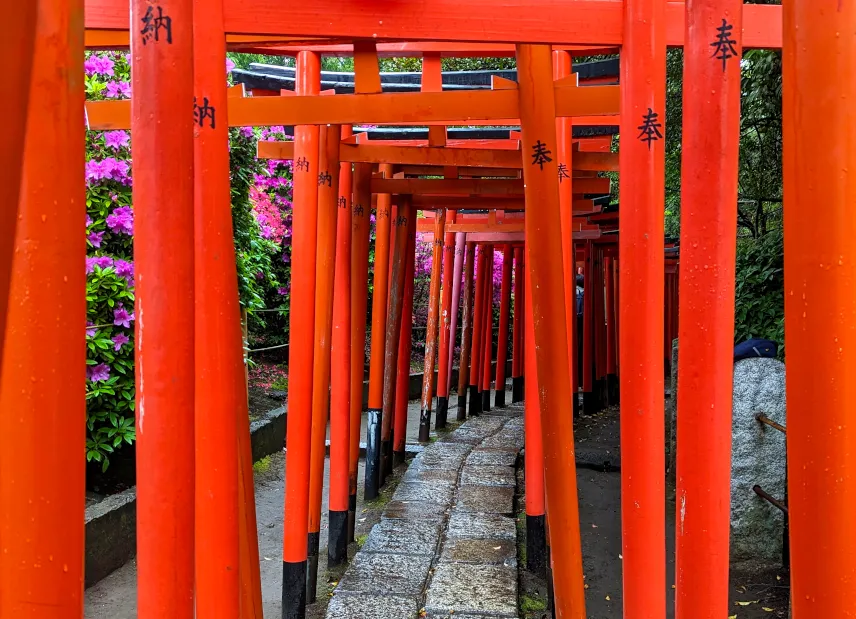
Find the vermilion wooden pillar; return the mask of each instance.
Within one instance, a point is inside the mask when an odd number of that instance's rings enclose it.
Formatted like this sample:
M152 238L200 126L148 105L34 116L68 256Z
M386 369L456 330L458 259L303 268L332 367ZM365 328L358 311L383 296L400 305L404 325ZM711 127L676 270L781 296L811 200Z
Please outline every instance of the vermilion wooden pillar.
M737 230L738 158L740 138L740 118L743 0L689 0L686 7L687 25L684 53L684 80L695 85L685 90L683 95L681 257L684 266L679 309L681 315L679 340L683 349L696 352L679 356L678 423L679 448L677 452L676 611L677 619L712 619L729 615L729 538L731 495L731 465L735 263Z
M439 312L441 277L441 270L445 224L445 210L437 210L434 215L435 219L433 235L432 267L429 291L429 302L426 335L426 341L419 434L420 442L428 441L430 432L430 417L432 404L434 381L434 371L439 321Z
M573 416L569 414L571 403L570 374L568 368L566 317L564 303L564 276L561 260L562 252L557 161L555 155L556 144L555 99L544 95L552 90L551 47L544 45L517 45L520 115L523 141L525 194L527 204L539 206L526 210L525 233L527 240L528 281L532 306L538 382L542 419L546 493L550 524L549 533L556 598L556 619L585 619L585 610L576 474L573 448Z
M452 291L452 295L450 315L450 343L448 353L449 360L447 380L447 393L451 393L451 386L454 363L454 354L458 322L458 315L461 305L461 286L464 263L464 256L466 249L466 242L465 244L466 233L455 233L455 240ZM461 398L460 392L457 397ZM462 371L459 366L459 373ZM462 347L463 345L463 335L462 337Z
M319 155L319 127L300 126L295 128L295 146L293 203L292 270L289 335L289 413L287 422L283 573L283 593L282 606L284 619L301 619L305 616L307 569L309 499L315 321L316 250ZM320 87L320 56L313 52L300 52L298 56L296 90L298 95L318 94Z
M470 352L472 340L472 320L474 300L474 284L475 244L465 244L465 263L463 276L464 298L462 312L461 343L461 350L459 363L458 400L458 407L457 420L462 421L466 419L467 409L467 387L469 383L470 365Z
M484 287L483 282L487 272L487 264L485 248L480 246L475 258L477 262L473 296L474 296L472 326L472 337L470 350L469 403L469 415L478 414L482 411L482 402L480 394L479 382L481 377L480 371L482 360L483 343Z
M516 403L522 401L524 397L523 388L523 341L522 337L524 317L523 290L523 276L524 270L522 262L524 252L522 247L515 247L513 253L514 257L513 290L513 305L514 313L512 338L513 342L512 355L512 402Z
M512 249L510 245L504 245L503 250L502 281L501 286L499 330L497 340L497 360L496 383L495 406L500 407L505 406L505 390L509 337L509 317L511 304Z
M339 171L339 191L337 220L332 339L331 350L330 475L328 566L338 565L347 560L350 434L351 398L351 347L352 343L351 326L352 196L352 163L341 163ZM346 138L353 134L351 127L342 127L341 137ZM361 398L361 391L352 397Z
M386 476L392 472L393 458L392 432L395 413L398 369L398 357L400 347L403 299L407 258L406 254L409 243L409 232L414 214L411 196L401 196L396 211L396 218L393 223L394 237L394 254L391 270L385 357L382 431L381 446L381 484L385 481ZM407 376L409 385L409 371L404 371Z
M0 155L11 168L0 173L11 184L0 189L3 197L16 200L0 204L0 209L11 214L12 233L17 223L17 240L14 247L3 245L3 257L15 255L10 278L2 277L10 286L8 324L0 384L0 604L0 617L38 619L83 619L85 459L85 335L86 306L85 259L84 127L83 46L82 1L40 0L33 52L33 16L27 8L10 6L11 16L4 15L2 48L30 52L24 66L32 62L32 82L28 70L12 83L28 93L6 93L14 103L7 124L20 124L20 128L4 127L3 148L15 148ZM192 452L185 441L182 447L192 465ZM7 21L16 15L26 20L22 25ZM192 192L183 206L192 209ZM13 234L2 238L2 242L11 242ZM187 565L192 574L192 553ZM188 148L186 164L193 156ZM0 257L4 269L9 262ZM4 286L2 304L7 301Z
M194 0L193 46L195 111L193 132L195 147L194 169L195 267L195 455L195 545L196 611L199 616L239 615L239 596L238 441L235 411L247 409L247 396L231 211L229 144L229 130L226 122L227 92L223 71L226 55L222 0Z
M483 347L483 362L481 368L481 380L480 384L482 399L482 411L490 411L491 407L490 393L491 389L492 363L493 325L493 282L494 260L494 247L490 244L487 257L488 267L485 280L485 289Z
M454 346L454 334L451 329L453 290L453 274L455 262L455 233L449 232L444 235L442 275L442 290L439 332L437 395L438 401L435 421L436 427L441 428L446 426L448 411L448 402L451 367L451 356L449 352ZM456 217L456 211L449 211L448 216L449 223L455 223Z
M350 390L349 467L348 542L354 541L355 514L357 499L357 485L361 423L363 404L363 387L364 375L367 313L368 277L368 265L370 238L371 184L372 165L365 163L354 164L353 187L354 202L351 212L352 217L351 290L351 343Z
M0 27L0 57L16 59L9 66L0 85L0 100L6 102L8 120L0 144L0 202L8 206L0 210L0 372L2 365L6 318L16 224L16 217L21 185L21 173L23 162L24 144L34 47L38 2L17 2L4 8L4 18Z
M620 174L621 180L620 297L627 301L620 307L619 338L621 373L622 517L625 615L634 618L662 619L665 615L665 518L664 391L661 347L663 339L664 220L665 54L665 3L661 0L624 0L624 42L621 52L621 123Z
M190 619L194 613L194 455L188 430L194 427L194 249L193 126L194 118L193 65L193 0L165 0L154 7L145 0L131 1L131 51L134 67L132 85L135 95L131 101L135 224L136 408L138 616L144 619ZM178 434L175 427L186 429Z
M856 479L852 457L856 436L856 394L852 368L856 367L856 334L853 329L856 312L856 223L852 208L856 187L854 176L856 113L852 100L856 94L856 6L852 2L791 0L784 4L783 106L784 160L785 341L787 353L788 451L788 495L793 619L828 618L843 619L852 613L853 584L856 580L856 537L853 533L853 515L856 511Z
M367 501L377 497L380 483L380 449L383 397L384 362L389 276L389 250L391 223L391 195L381 194L377 196L374 280L372 306L371 349L368 406L365 488L365 497ZM392 176L392 165L384 164L379 169L386 179Z
M395 413L393 435L393 458L394 466L405 462L405 452L407 428L407 411L409 400L410 365L412 350L413 302L415 259L416 218L412 216L408 219L407 226L408 241L406 253L402 311L402 318L399 339L397 383L395 393Z
M315 328L314 342L311 447L308 535L307 602L313 603L316 597L318 562L327 430L330 402L331 349L333 314L334 280L336 262L339 186L339 149L341 129L338 125L320 126L319 147L316 263Z

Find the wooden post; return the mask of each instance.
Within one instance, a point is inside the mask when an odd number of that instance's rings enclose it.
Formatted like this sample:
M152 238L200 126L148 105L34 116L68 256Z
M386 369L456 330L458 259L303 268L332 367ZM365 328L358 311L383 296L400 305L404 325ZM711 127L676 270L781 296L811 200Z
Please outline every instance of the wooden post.
M333 330L331 348L332 367L331 371L330 476L328 566L340 565L347 560L350 432L351 398L361 398L361 390L352 396L351 387L352 338L351 333L351 261L352 249L352 163L341 163L339 171L339 191L337 221L333 316ZM348 138L352 133L351 127L342 127L341 138Z
M620 297L629 301L620 307L620 364L622 471L622 531L624 566L624 608L629 616L661 619L666 613L665 534L664 375L662 362L664 278L664 195L665 109L665 4L660 0L626 0L624 11L624 44L621 55L621 125L620 174L621 178ZM586 281L587 297L591 295L590 282Z
M472 327L471 359L470 364L469 391L470 415L479 414L482 410L482 400L480 394L481 367L483 354L484 292L484 281L487 271L485 246L479 246L476 257L477 265L475 276Z
M446 426L448 411L448 402L451 367L451 357L449 352L454 346L453 333L451 329L453 273L455 258L455 232L447 232L444 236L442 274L442 292L439 332L438 369L437 387L436 388L438 401L435 421L436 427L441 428ZM448 216L449 223L456 223L456 211L449 211Z
M787 353L788 453L788 491L793 619L827 618L842 619L852 612L849 603L856 572L856 539L853 535L853 515L856 510L856 480L850 458L856 439L856 398L851 368L856 364L856 333L852 330L856 308L856 247L853 242L856 225L852 212L856 147L852 139L856 121L852 100L856 86L856 40L852 35L856 17L856 5L846 2L792 0L784 4L783 107L784 130L785 340Z
M458 321L458 315L461 304L461 286L464 262L464 255L466 251L465 233L455 233L455 240L452 291L452 296L450 314L450 343L448 353L449 359L448 364L447 387L447 394L451 393L451 381L454 365L454 353ZM459 375L462 369L459 366ZM459 400L462 394L458 393Z
M679 310L681 317L679 339L684 350L695 351L690 355L679 355L678 428L681 449L677 452L676 617L686 619L723 617L729 615L729 536L730 522L734 303L740 115L743 4L741 0L689 0L687 7L687 30L684 54L685 82L697 85L683 92L683 127L681 259L685 266Z
M24 63L23 67L12 67L12 86L24 91L8 93L13 101L3 132L2 179L10 184L2 187L2 210L12 216L2 223L0 305L8 304L8 323L0 377L0 476L0 618L83 619L85 459L85 359L86 281L83 267L85 257L84 124L82 1L40 0L36 26L35 9L8 5L12 15L4 15L2 49L30 54L27 58L8 56L11 64ZM185 443L184 450L192 462L192 452ZM25 23L9 22L18 15Z
M502 281L501 286L499 331L497 338L497 359L496 382L495 407L505 407L505 401L506 366L508 354L509 324L509 317L511 304L512 249L510 245L504 245L503 250Z
M315 305L319 152L319 128L315 126L297 126L295 130L295 156L293 183L292 281L289 323L289 411L287 423L284 534L283 595L282 599L283 619L302 619L305 615L307 574L309 495L311 460L314 340L315 336ZM298 56L296 90L298 95L318 94L320 88L320 56L313 52L300 52Z
M133 197L135 217L136 413L138 616L144 619L190 619L194 613L194 456L191 430L194 426L194 256L193 81L187 77L193 74L193 0L164 0L155 7L145 0L131 1L131 53L134 59L131 131L134 148L133 169ZM186 429L178 434L175 427Z
M572 416L566 413L571 409L571 389L568 362L560 215L554 98L543 95L552 89L551 47L544 45L517 45L520 114L525 160L523 171L527 204L539 206L526 211L525 235L527 239L528 284L531 294L538 381L542 417L546 496L550 520L549 537L553 563L557 619L584 619L586 615L584 594Z
M227 107L227 90L223 72L226 55L222 0L194 0L193 23L193 47L195 111L193 129L195 152L194 162L195 226L194 252L196 305L195 310L195 539L196 611L199 616L238 615L240 606L239 569L239 502L238 429L235 419L235 410L247 410L246 372L242 352L242 337L231 210L229 144L229 130L224 118Z
M458 399L457 421L462 421L466 419L467 411L467 387L469 383L469 375L470 355L472 340L472 320L474 301L474 282L475 244L465 244L465 263L463 276L464 298L462 313L461 344L461 351L459 364Z
M319 162L317 182L317 230L315 316L310 473L308 535L307 603L314 603L316 596L323 486L326 449L326 439L330 402L331 346L333 319L333 304L337 238L339 186L339 146L341 139L341 128L337 125L320 126L319 146Z
M429 291L429 302L426 335L426 342L419 435L420 442L429 441L430 421L434 383L434 369L437 350L437 344L442 260L445 223L445 210L437 210L435 214L433 241L431 277Z
M524 400L523 373L524 369L523 330L524 317L523 290L523 276L524 270L522 261L524 252L522 247L515 247L513 253L514 257L513 288L513 306L514 314L512 340L512 402L516 403Z
M492 361L493 319L493 282L494 260L494 246L487 246L487 261L488 267L485 280L485 295L483 329L483 362L481 366L481 376L480 383L483 411L490 411L491 407L490 393L491 389Z
M415 255L416 221L415 213L411 211L411 215L408 220L407 227L408 240L405 256L405 268L401 325L399 339L397 383L395 393L395 412L393 434L393 465L404 464L408 416L407 412L409 400L410 365L412 350L413 297L415 270Z
M352 209L351 300L351 388L349 442L349 494L348 517L348 542L354 541L355 514L357 498L357 485L361 424L363 405L363 385L364 375L367 313L368 277L368 265L370 238L371 180L372 164L358 163L354 167L353 183L354 205Z

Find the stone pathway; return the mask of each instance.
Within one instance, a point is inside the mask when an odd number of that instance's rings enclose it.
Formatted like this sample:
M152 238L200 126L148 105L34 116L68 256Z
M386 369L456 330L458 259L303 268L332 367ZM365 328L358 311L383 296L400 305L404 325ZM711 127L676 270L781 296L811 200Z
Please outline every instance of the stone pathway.
M336 588L327 610L327 619L414 619L420 616L435 619L517 618L518 603L516 529L513 517L517 459L524 442L522 406L515 405L475 416L428 447L412 461L386 509Z

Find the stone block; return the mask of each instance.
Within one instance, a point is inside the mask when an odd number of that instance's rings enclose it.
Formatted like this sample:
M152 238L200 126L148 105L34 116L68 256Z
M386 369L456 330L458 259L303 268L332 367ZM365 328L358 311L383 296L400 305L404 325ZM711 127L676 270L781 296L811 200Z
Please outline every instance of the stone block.
M403 520L388 519L382 521L373 527L361 551L366 552L433 556L437 548L441 533L441 523L437 521Z
M516 540L516 524L513 518L494 514L461 512L453 511L450 517L447 530L447 538L484 539L497 539Z
M401 482L393 495L393 500L403 502L427 502L441 504L446 504L450 503L454 492L454 484L444 481Z
M483 513L505 514L509 515L513 513L513 502L514 488L497 486L461 486L458 490L457 501L455 505L455 511Z
M462 470L461 475L461 485L503 486L515 486L516 482L515 469L508 466L477 466L465 465Z
M454 538L446 541L440 558L449 562L462 563L485 564L497 564L515 568L517 564L516 558L517 550L515 540L507 539L470 539Z
M405 520L425 520L439 522L443 520L446 512L449 508L449 504L445 503L441 504L428 502L407 502L392 500L386 506L382 514L382 519Z
M456 443L469 445L473 446L478 445L484 440L485 434L469 432L461 430L457 430L442 437L437 442L441 444Z
M465 462L465 466L514 466L517 460L518 452L516 448L503 449L501 448L477 447L470 453Z
M364 619L368 618L377 619L417 619L419 610L417 599L403 596L385 596L369 594L342 594L338 593L330 600L325 619Z
M524 448L524 437L522 431L514 430L508 431L504 430L488 438L483 441L480 446L487 448L496 448L520 450Z
M455 484L458 479L458 472L457 468L451 469L427 468L419 463L413 462L404 474L402 478L402 482L445 482L451 484Z
M502 566L461 564L441 562L436 569L428 589L425 606L426 611L435 613L454 612L454 616L469 613L486 615L492 617L517 617L517 569Z
M424 468L458 469L472 448L472 446L465 444L447 442L443 443L437 442L432 444L414 459L414 463Z
M430 556L419 556L360 552L355 557L352 563L340 581L336 590L338 594L342 592L371 594L376 595L397 595L406 596L415 600L423 591L432 559Z
M756 495L752 488L757 484L774 497L784 500L786 487L786 438L784 434L757 421L755 416L762 414L776 422L786 426L785 365L776 359L752 358L735 363L732 422L731 541L731 560L759 567L779 567L782 561L784 521L782 512Z
M480 432L486 437L500 430L505 425L506 420L500 417L472 417L463 424L459 429L474 432Z

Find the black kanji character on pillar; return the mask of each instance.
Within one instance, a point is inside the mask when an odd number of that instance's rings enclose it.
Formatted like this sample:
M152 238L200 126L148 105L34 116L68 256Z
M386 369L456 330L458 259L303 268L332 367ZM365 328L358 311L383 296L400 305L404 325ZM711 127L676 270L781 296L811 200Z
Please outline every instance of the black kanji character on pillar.
M385 217L389 217L390 213L389 214L389 210L383 209L379 209L377 212L377 216L378 218Z
M308 160L304 157L302 157L296 161L296 167L298 170L307 171L309 170L309 164Z
M536 144L532 148L533 152L532 156L533 160L532 165L538 165L542 171L544 164L552 161L552 158L550 157L551 151L547 149L546 145L542 143L539 139Z
M364 214L364 209L362 205L357 205L353 207L353 214L362 217Z
M732 37L733 25L728 23L723 17L721 26L717 28L717 37L715 41L709 45L715 49L712 57L722 61L723 73L726 69L727 61L731 58L736 57L738 53L735 47L736 41Z
M338 200L338 207L342 209L348 208L347 207L347 200L345 196L340 196Z
M560 163L558 167L558 172L559 180L560 184L564 178L572 178L569 172L566 164Z
M203 104L200 106L196 97L194 97L194 109L193 107L194 122L203 128L206 117L210 119L210 127L215 129L216 121L216 111L214 107L209 105L209 101L207 97L203 97Z
M172 44L172 24L171 17L164 15L162 6L157 7L149 6L145 14L141 19L144 25L141 31L143 44L146 45L151 38L156 42L160 42L160 32L163 28L167 44Z
M318 185L321 186L325 184L330 187L332 187L332 177L329 172L330 171L326 171L326 170L318 175Z
M641 132L638 137L639 141L647 142L650 151L652 142L662 139L663 135L660 130L663 124L658 122L659 114L655 112L649 107L647 114L643 115L643 124L638 127Z
M397 226L406 226L407 224L407 218L403 216L398 216L395 222L396 227Z

